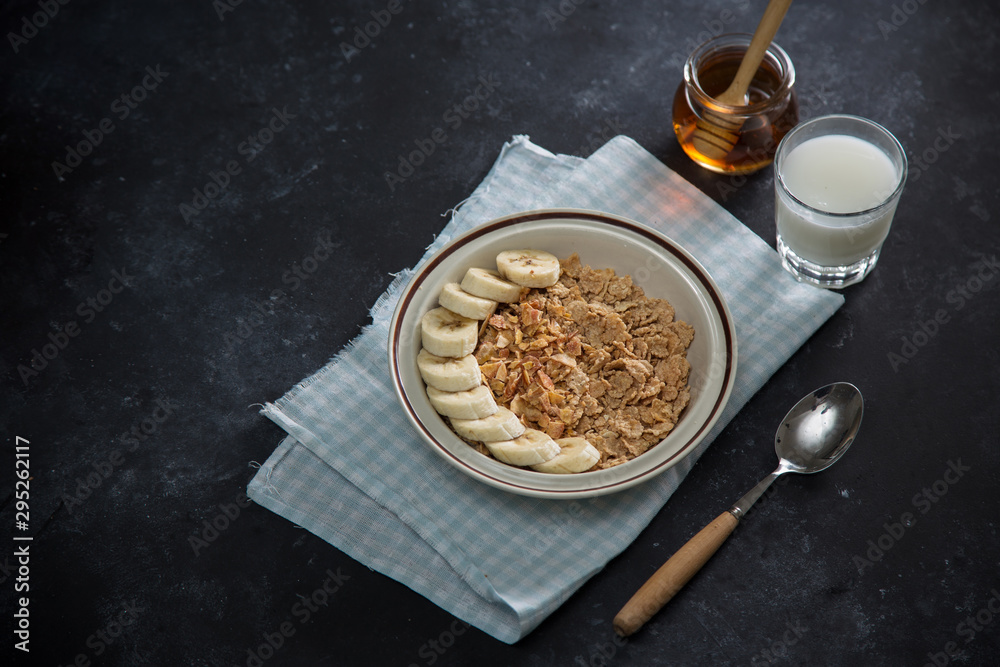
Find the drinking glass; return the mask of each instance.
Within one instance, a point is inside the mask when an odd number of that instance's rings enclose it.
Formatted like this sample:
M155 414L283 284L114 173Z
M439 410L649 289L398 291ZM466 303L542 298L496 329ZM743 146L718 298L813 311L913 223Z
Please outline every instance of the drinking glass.
M862 281L875 266L890 228L906 179L907 161L902 145L887 129L870 120L852 115L827 115L799 124L784 137L778 147L774 162L775 206L778 251L783 265L797 280L825 288L840 288Z

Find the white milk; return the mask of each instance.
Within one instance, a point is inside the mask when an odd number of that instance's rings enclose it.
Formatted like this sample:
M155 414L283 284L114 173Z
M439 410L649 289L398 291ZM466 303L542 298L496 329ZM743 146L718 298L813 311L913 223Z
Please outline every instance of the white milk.
M874 208L886 201L898 185L900 176L891 160L881 149L862 139L846 135L825 135L806 140L784 157L780 175L786 187L798 200L820 211L840 214L860 212ZM776 199L776 217L777 231L791 250L804 259L823 266L848 265L865 258L877 249L887 236L896 206L896 202L879 211L862 216L828 216L799 207L781 194Z

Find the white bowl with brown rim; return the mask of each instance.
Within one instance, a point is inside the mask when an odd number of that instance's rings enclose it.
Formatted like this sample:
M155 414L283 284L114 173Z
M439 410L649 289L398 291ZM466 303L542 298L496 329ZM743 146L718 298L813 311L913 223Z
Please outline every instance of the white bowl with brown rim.
M390 373L396 394L410 422L425 442L440 455L443 465L452 465L478 481L514 493L545 498L580 498L617 492L648 480L675 465L696 448L719 419L733 389L737 363L737 346L734 321L719 288L701 264L677 243L649 227L621 217L594 211L560 209L530 211L492 220L454 239L418 268L401 295L390 324L388 347ZM583 264L598 268L613 268L618 275L630 275L649 297L669 300L677 316L695 328L695 336L686 356L691 366L689 385L692 398L672 431L659 443L630 461L608 469L576 474L547 474L504 464L480 453L456 435L430 404L416 361L420 348L420 318L437 305L438 293L447 282L460 282L469 267L495 268L495 258L499 251L516 248L543 249L562 259L576 252Z

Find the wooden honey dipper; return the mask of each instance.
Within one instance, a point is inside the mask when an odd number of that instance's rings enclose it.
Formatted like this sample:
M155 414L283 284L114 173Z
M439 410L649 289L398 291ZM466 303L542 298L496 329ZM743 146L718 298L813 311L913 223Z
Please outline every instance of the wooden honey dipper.
M729 87L722 93L713 99L721 105L738 107L747 105L747 92L754 75L757 71L790 5L793 0L770 0L734 78ZM702 155L712 160L721 161L732 151L738 141L743 122L740 118L728 117L706 108L702 117L698 118L696 128L692 138L694 148Z

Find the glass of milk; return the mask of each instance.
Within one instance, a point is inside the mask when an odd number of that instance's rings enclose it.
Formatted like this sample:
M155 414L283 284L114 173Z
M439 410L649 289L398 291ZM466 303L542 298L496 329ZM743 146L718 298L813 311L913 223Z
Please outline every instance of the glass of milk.
M774 163L777 248L784 267L800 281L827 288L840 288L862 281L874 267L889 230L906 179L907 161L903 148L891 133L875 122L852 115L829 115L813 119L797 126L783 138L777 150Z

